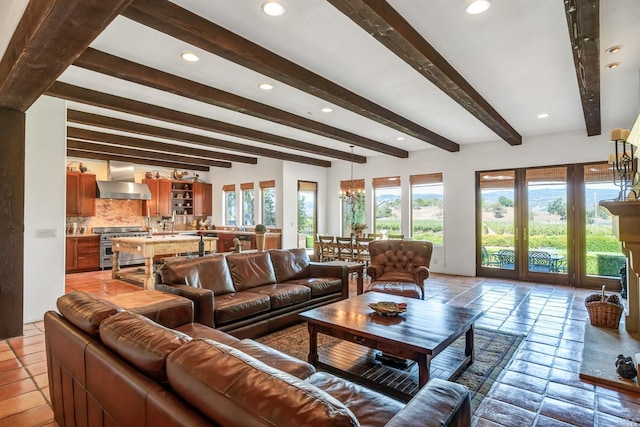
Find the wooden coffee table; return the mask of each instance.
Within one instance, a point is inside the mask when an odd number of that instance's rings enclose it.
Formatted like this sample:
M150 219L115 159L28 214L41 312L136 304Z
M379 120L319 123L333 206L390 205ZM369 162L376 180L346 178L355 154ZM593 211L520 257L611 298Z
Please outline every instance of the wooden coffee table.
M465 334L465 350L458 363L447 372L448 379L456 375L473 362L474 352L474 322L483 314L482 310L445 305L439 302L426 301L373 292L369 292L358 296L303 312L299 315L308 323L309 337L309 362L316 367L350 377L349 373L325 362L317 353L317 334L321 333L399 357L416 361L418 366L418 386L423 387L429 380L432 360L461 336ZM397 316L391 317L376 313L366 304L380 301L388 301L403 302L407 304L407 311Z

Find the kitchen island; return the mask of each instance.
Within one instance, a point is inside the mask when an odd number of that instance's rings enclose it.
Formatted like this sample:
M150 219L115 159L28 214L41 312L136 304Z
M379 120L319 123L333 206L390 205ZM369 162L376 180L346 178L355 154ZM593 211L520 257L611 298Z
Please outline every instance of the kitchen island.
M126 237L112 238L113 265L112 272L112 278L125 278L120 268L119 257L120 252L124 252L142 255L145 259L145 263L143 284L145 289L153 290L155 286L153 271L153 256L158 255L180 254L189 252L197 254L200 240L199 236L172 235L167 236L137 237ZM205 252L215 252L217 238L213 237L203 237L205 248Z

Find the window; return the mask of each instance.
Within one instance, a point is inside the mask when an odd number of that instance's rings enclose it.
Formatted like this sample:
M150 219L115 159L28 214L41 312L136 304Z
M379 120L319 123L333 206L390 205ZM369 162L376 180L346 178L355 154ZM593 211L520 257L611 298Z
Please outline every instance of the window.
M317 182L298 181L298 222L297 226L298 232L298 247L313 248L314 237L317 232Z
M270 181L262 181L259 183L261 190L262 218L262 223L269 227L276 227L276 197L275 180Z
M386 235L401 234L401 184L399 175L394 177L374 178L372 183L374 190L374 227L375 233L379 233Z
M348 180L340 182L341 190L342 218L341 227L343 236L348 236L355 232L353 224L361 225L365 223L365 205L364 178L357 180ZM361 229L361 227L355 227Z
M255 202L254 183L244 183L239 185L242 193L242 210L243 218L242 225L247 226L255 225L255 215L254 206Z
M412 208L411 215L411 235L414 240L425 240L437 245L443 245L443 190L442 173L431 173L433 174L410 175Z
M224 208L224 219L225 225L234 226L236 225L236 197L235 184L223 186Z

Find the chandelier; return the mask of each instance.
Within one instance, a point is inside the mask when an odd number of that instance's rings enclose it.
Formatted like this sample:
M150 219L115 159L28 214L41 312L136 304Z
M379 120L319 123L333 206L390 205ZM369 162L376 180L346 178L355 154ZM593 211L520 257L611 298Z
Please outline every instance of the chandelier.
M637 159L635 155L635 151L640 143L640 115L631 130L627 129L611 129L611 139L614 144L614 153L610 154L609 163L613 165L613 178L614 184L620 188L618 200L623 201L629 199L638 199L640 195L637 187L638 181L638 176Z

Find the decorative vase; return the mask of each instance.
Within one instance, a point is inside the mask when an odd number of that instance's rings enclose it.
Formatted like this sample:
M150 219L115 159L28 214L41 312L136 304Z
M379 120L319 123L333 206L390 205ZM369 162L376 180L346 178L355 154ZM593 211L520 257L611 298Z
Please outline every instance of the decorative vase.
M265 233L256 233L256 247L258 251L264 251L265 245Z

